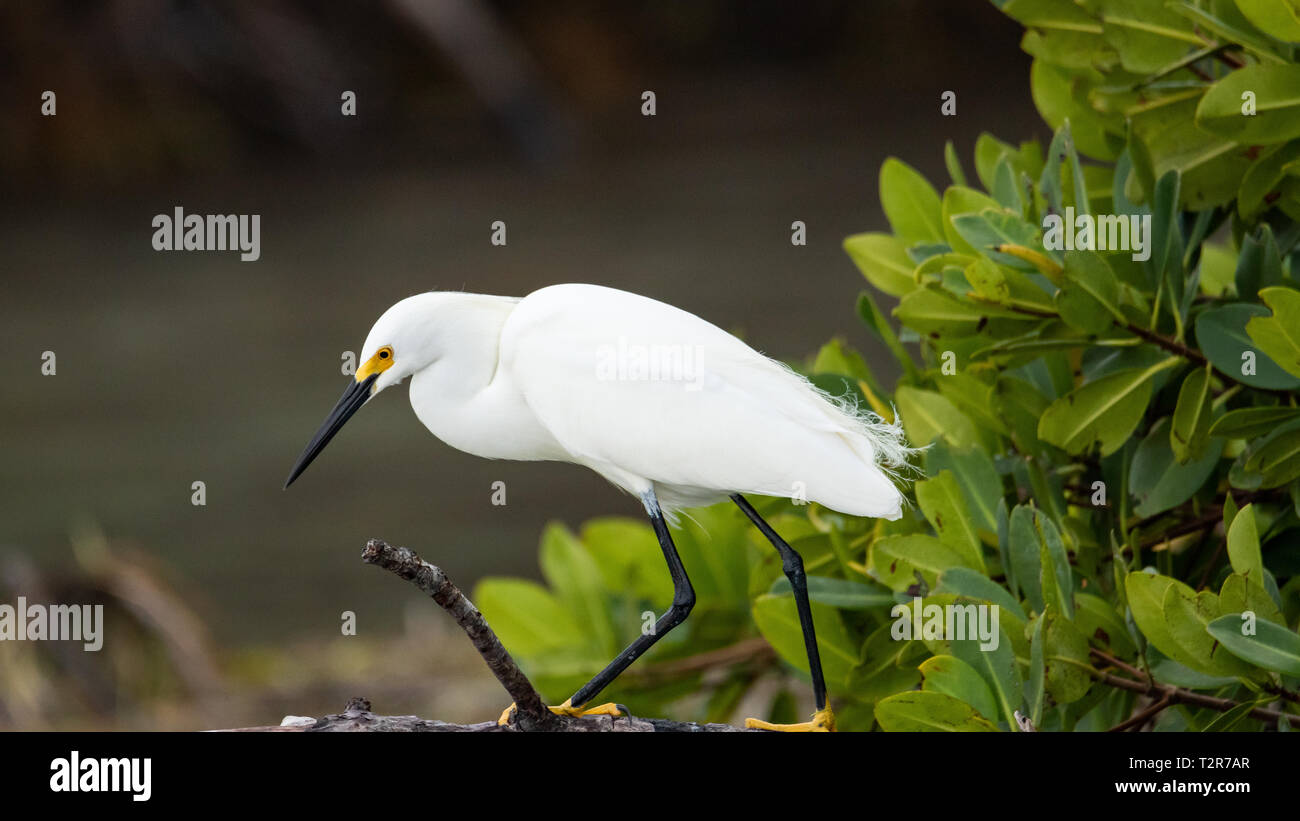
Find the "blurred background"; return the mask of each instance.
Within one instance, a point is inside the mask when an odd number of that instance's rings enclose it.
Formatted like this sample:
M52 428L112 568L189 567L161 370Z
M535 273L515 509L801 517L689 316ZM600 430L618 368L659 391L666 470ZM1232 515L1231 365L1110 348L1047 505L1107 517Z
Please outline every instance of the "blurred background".
M941 180L943 142L953 139L969 171L975 137L986 128L1013 142L1045 134L1031 103L1020 27L983 0L552 2L400 0L367 4L116 0L8 5L0 9L0 333L6 338L0 414L0 601L105 603L106 648L91 654L55 643L0 642L0 728L186 729L276 724L284 714L323 715L364 694L382 711L470 722L493 717L506 699L447 616L412 588L358 560L369 536L411 546L468 590L483 575L536 576L537 541L546 521L640 514L639 505L577 466L484 462L442 446L421 427L399 388L365 409L289 493L280 488L291 464L348 381L339 368L386 306L419 290L450 289L517 295L566 280L610 285L669 301L733 331L767 354L797 364L836 334L871 354L872 342L853 312L862 279L839 246L846 234L882 228L876 172L891 153ZM261 260L241 263L236 252L154 252L151 219L178 206L197 214L261 214ZM940 117L940 94L957 92L957 117ZM807 223L807 246L790 245L791 221ZM57 116L40 116L44 90L57 92ZM342 612L356 613L358 636L340 636ZM489 243L492 221L507 223L507 246ZM508 505L491 505L492 482L506 482ZM356 92L356 116L341 116L342 92ZM641 115L644 90L656 93L656 116ZM57 374L42 375L42 352L56 352ZM206 484L206 505L191 504L194 481Z

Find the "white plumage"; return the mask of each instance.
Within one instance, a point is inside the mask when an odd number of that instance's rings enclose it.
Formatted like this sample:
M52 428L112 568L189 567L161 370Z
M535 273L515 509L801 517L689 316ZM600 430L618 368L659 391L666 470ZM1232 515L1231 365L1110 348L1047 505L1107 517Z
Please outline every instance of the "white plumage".
M452 292L424 293L402 300L382 315L369 334L360 361L371 362L383 348L391 348L392 364L377 374L370 396L411 376L410 400L417 415L433 434L453 447L485 458L564 461L585 465L623 489L642 498L651 489L665 510L712 503L735 493L804 498L850 515L897 519L903 499L889 475L906 464L909 451L897 426L831 398L799 375L703 319L673 306L620 290L583 283L546 287L521 299Z

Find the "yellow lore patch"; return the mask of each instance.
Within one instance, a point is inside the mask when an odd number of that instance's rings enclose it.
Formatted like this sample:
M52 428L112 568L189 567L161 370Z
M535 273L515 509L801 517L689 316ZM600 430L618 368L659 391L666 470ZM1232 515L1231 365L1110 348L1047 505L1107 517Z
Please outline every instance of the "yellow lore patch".
M395 359L393 349L389 346L383 346L356 371L355 378L357 382L361 382L371 376L381 373L391 367Z

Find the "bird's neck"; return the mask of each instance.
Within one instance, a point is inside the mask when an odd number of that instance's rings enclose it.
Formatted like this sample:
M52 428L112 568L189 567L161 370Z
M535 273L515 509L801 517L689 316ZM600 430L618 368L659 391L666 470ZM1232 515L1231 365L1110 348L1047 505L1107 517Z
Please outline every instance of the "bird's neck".
M489 385L496 371L502 327L517 303L517 299L475 294L450 294L433 320L438 330L440 354L430 365L416 374L413 380L417 379L448 400L464 400Z
M410 400L418 418L435 436L454 448L486 458L525 459L562 458L563 452L529 410L507 378L498 371L501 330L519 300L458 294L455 310L445 312L446 345L440 346L443 353L429 366L413 375L410 387Z

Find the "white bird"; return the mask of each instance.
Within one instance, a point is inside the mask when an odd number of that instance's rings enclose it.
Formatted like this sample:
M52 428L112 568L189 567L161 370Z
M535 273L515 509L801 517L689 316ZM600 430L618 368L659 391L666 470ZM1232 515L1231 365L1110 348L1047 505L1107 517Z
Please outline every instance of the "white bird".
M584 283L545 287L521 298L450 292L422 293L400 301L381 315L365 340L355 377L295 465L284 487L298 477L352 415L374 395L410 377L410 400L417 417L436 437L459 450L490 459L562 461L584 465L642 501L661 544L676 589L673 603L652 632L639 638L556 711L572 715L617 712L616 705L580 709L657 640L685 619L696 599L665 522L679 509L733 499L780 552L794 592L808 653L818 711L810 723L774 726L751 719L748 725L791 730L832 729L801 559L743 498L746 493L813 501L848 515L898 519L904 499L890 477L907 466L910 453L899 427L816 388L806 379L705 320L673 306L624 291Z

